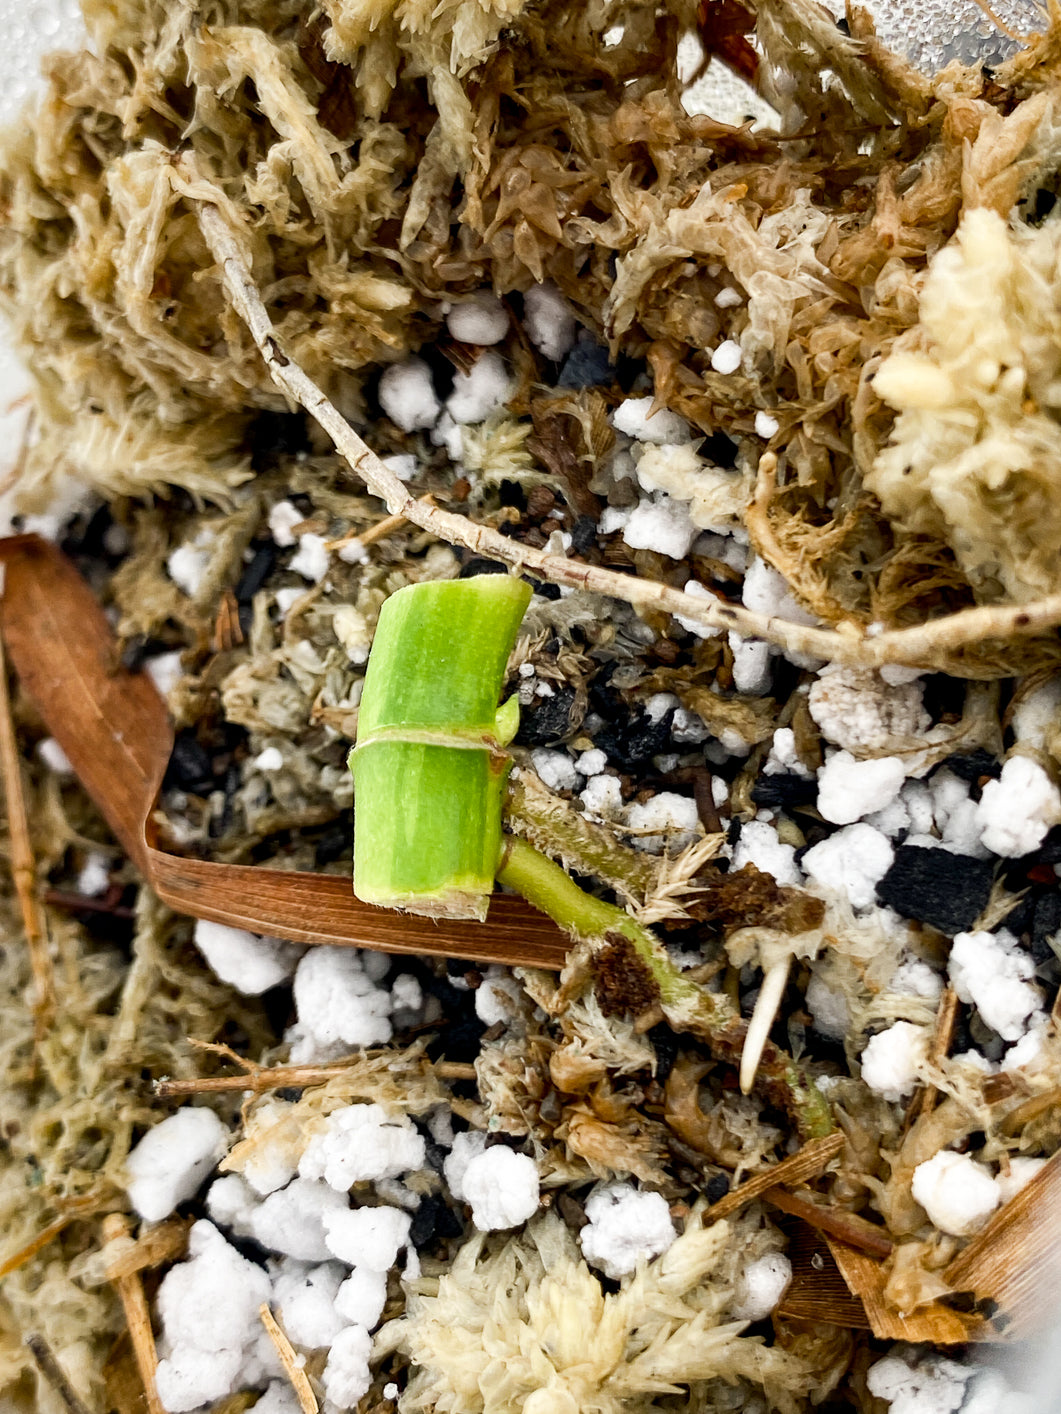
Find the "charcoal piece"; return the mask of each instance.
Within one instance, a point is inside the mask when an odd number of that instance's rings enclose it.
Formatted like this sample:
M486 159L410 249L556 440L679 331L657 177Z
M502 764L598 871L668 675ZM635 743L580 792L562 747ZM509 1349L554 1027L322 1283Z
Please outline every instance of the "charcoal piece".
M647 1035L652 1044L656 1054L656 1063L655 1079L661 1085L665 1083L677 1058L678 1052L678 1041L676 1035L666 1023L659 1023L648 1031Z
M137 672L141 670L146 659L172 650L174 645L143 635L135 635L126 641L120 657L121 666L129 672Z
M669 744L674 711L669 711L656 722L645 713L632 714L625 722L607 723L596 735L594 745L605 751L612 762L627 770L634 770L643 766L655 756L664 752Z
M942 765L953 774L972 786L976 786L982 776L998 777L1001 773L1001 765L991 753L982 748L978 748L968 753L959 753L946 758Z
M730 1191L730 1182L728 1176L721 1171L708 1178L705 1190L705 1195L709 1203L713 1204L719 1202Z
M780 773L771 775L760 775L756 780L751 792L753 803L763 807L787 809L798 806L813 804L817 800L818 786L816 778L808 778L792 773Z
M532 747L550 746L562 742L578 725L572 720L577 694L574 688L566 684L555 684L553 688L553 695L548 697L536 697L528 704L520 708L520 723L515 739L517 745Z
M292 413L268 411L259 412L252 425L249 438L251 466L255 472L265 471L275 466L281 458L295 455L300 452L309 452L311 448L306 417L303 412Z
M585 554L595 542L597 533L597 522L592 516L584 515L578 517L571 532L572 539L571 547L576 553Z
M551 583L537 580L529 576L523 576L525 582L530 585L534 594L551 601L558 600L561 596L560 587Z
M508 574L508 567L500 562L480 556L473 556L461 567L458 578L464 579L487 574Z
M261 589L271 573L276 562L277 550L274 542L270 540L258 544L254 549L253 557L245 566L234 592L237 603L241 605L248 604Z
M413 1212L410 1230L410 1238L414 1247L421 1248L435 1238L450 1238L460 1236L463 1230L463 1226L459 1218L451 1210L443 1198L437 1195L424 1195L417 1209Z
M904 917L928 924L948 936L968 930L986 906L990 896L994 870L992 862L956 854L941 848L901 845L896 849L893 864L877 886L878 900Z
M561 388L582 389L607 385L612 382L614 371L610 361L609 350L604 346L599 344L590 336L583 334L564 360L557 381L557 386Z
M198 741L191 730L183 730L176 735L164 779L164 787L172 789L178 789L197 795L205 794L214 788L215 784L210 756Z

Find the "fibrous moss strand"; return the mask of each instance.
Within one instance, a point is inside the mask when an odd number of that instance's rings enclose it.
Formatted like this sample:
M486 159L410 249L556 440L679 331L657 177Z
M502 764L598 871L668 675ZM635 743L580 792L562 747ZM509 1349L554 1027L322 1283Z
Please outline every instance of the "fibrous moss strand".
M588 895L556 864L519 838L507 838L497 878L580 940L600 940L604 948L615 948L617 935L629 943L642 969L637 987L641 995L649 979L656 987L663 1014L673 1030L687 1032L702 1039L719 1059L739 1066L747 1027L726 996L708 992L679 971L656 936L615 905ZM811 1079L795 1061L772 1043L765 1043L759 1067L759 1088L791 1114L803 1138L814 1138L830 1132L835 1128L828 1104Z
M563 798L553 795L533 772L522 765L510 780L504 808L506 824L513 833L562 860L566 867L601 880L632 902L640 903L655 890L658 869L645 854L639 853L617 841L610 832L581 815Z

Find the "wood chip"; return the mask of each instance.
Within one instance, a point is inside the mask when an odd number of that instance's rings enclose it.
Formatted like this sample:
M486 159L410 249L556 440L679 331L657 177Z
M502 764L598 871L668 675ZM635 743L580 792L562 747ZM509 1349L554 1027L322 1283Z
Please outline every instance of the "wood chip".
M862 1301L851 1293L843 1279L823 1235L802 1221L796 1221L789 1226L790 1241L787 1251L792 1267L792 1281L777 1309L779 1316L855 1329L869 1330L869 1322Z
M845 1139L842 1133L835 1133L819 1139L811 1140L794 1154L743 1183L706 1210L705 1218L710 1221L726 1217L737 1211L775 1187L794 1187L820 1176L844 1147Z
M1001 1311L990 1322L1008 1339L1021 1339L1035 1333L1054 1317L1054 1297L1061 1282L1061 1155L1060 1151L993 1217L946 1269L943 1277L955 1291L972 1292L978 1299L996 1302Z
M965 1344L971 1340L991 1338L986 1323L976 1316L966 1316L938 1303L934 1303L905 1317L898 1314L885 1301L884 1292L887 1276L882 1264L866 1254L825 1234L829 1250L850 1292L860 1299L873 1334L881 1339L931 1343L939 1345Z
M267 1304L263 1303L259 1309L260 1318L281 1362L298 1399L303 1414L318 1414L319 1406L306 1373L288 1338L274 1317Z
M301 943L365 947L403 954L438 955L559 970L566 960L569 939L555 924L520 898L495 894L486 923L421 918L373 907L355 899L349 877L231 865L176 856L158 849L152 812L175 738L165 703L148 676L119 668L116 638L88 584L55 546L34 536L18 536L0 543L0 558L6 569L6 591L0 603L0 621L12 664L47 725L65 751L78 778L158 897L177 912Z

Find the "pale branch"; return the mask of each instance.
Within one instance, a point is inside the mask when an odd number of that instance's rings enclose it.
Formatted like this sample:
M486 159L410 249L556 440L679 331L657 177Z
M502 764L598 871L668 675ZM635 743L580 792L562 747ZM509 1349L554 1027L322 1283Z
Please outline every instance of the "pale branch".
M931 666L941 655L987 639L1031 636L1061 625L1061 594L1024 605L967 609L921 625L877 632L848 623L834 629L804 626L712 599L697 598L661 583L548 554L416 498L352 428L318 386L281 347L230 220L221 213L231 208L223 193L197 173L189 153L179 160L174 176L195 208L201 231L219 267L233 306L245 323L276 385L319 422L349 465L395 517L401 517L442 539L555 584L623 600L641 610L662 612L778 646L785 651L857 666L875 667L888 663Z

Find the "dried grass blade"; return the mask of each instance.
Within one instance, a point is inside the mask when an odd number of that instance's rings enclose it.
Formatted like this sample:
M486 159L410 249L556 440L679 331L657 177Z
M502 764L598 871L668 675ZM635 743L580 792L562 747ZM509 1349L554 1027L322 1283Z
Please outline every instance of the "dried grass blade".
M1035 1333L1056 1315L1056 1295L1061 1278L1061 1153L1056 1153L1022 1190L1001 1208L946 1269L943 1277L955 1291L972 1291L978 1298L994 1300L1003 1314L993 1322L1004 1329L1005 1339L1020 1339Z
M566 959L568 939L551 921L520 899L495 894L486 924L417 918L359 903L347 877L229 865L174 856L156 848L151 814L172 747L173 731L163 700L148 677L119 668L114 634L86 581L54 546L31 535L0 541L8 588L0 604L0 622L14 669L109 825L160 898L175 911L304 943L377 948L397 953L446 954L472 960L559 969Z
M770 1188L796 1186L821 1175L830 1163L843 1149L845 1139L842 1133L837 1132L808 1142L794 1154L745 1182L725 1196L707 1210L706 1216L709 1221L727 1217L766 1193Z

